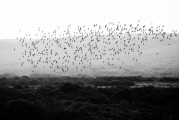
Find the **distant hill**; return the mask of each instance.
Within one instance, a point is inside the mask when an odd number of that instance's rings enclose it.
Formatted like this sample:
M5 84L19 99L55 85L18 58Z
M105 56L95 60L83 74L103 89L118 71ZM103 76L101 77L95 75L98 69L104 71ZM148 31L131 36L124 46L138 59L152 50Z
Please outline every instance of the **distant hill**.
M1 79L3 77L7 78L11 78L16 77L18 76L11 74L5 73L1 75L0 74Z

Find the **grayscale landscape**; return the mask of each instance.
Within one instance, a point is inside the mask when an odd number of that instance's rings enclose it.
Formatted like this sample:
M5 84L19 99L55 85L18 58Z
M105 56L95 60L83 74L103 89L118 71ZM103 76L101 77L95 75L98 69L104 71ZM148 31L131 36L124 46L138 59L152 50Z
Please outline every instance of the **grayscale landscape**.
M179 25L178 6L179 2L175 0L114 0L32 0L28 1L24 0L8 0L4 1L0 1L0 120L179 120Z

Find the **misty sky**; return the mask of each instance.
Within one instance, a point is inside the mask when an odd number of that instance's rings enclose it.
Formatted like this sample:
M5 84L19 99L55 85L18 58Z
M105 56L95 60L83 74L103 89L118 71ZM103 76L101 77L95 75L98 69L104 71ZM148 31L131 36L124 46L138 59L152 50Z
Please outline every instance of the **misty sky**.
M70 24L77 25L84 25L97 23L100 24L104 24L112 21L113 22L119 21L125 23L135 23L139 18L143 24L149 24L152 22L157 25L165 25L167 29L172 30L170 29L175 29L179 30L179 18L178 13L179 9L178 4L179 6L179 1L177 0L117 0L59 0L1 0L0 2L0 39L11 39L16 38L19 34L19 29L27 33L34 33L40 26L44 31L49 31L55 29L58 25L62 28Z
M19 60L24 49L22 49L20 44L16 38L20 38L28 35L32 37L33 40L40 39L44 33L50 33L58 28L63 31L70 23L75 29L78 25L80 26L85 25L90 27L96 24L104 26L110 22L126 24L136 24L140 19L140 24L148 26L152 25L155 29L158 26L165 26L164 29L165 32L172 32L173 29L179 31L179 18L178 14L179 8L179 0L109 0L42 0L1 0L0 3L0 74L7 73L22 75L27 74L31 74L33 70L38 73L39 72L54 73L46 67L44 68L39 67L34 69L32 65L27 64L27 61L21 68L21 63ZM125 65L122 65L122 69L118 69L121 64L115 61L116 65L110 69L108 66L102 66L106 69L101 71L101 64L93 61L94 62L92 67L88 69L85 69L83 74L96 75L127 75L160 76L174 76L179 77L179 53L178 55L179 47L179 42L177 37L170 40L166 40L162 43L154 39L149 38L145 45L143 46L141 50L143 54L139 56L137 53L127 56L123 54L120 54L121 61L125 61ZM139 62L132 62L133 58L137 58ZM37 36L38 31L44 31L39 34L37 38L32 36ZM78 74L71 70L68 74ZM14 52L14 48L16 49ZM93 72L91 71L96 70Z

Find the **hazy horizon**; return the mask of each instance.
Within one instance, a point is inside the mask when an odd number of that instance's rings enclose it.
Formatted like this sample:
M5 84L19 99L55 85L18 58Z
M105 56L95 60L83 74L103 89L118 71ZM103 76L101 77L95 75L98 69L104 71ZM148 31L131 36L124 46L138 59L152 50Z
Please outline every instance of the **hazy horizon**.
M139 56L138 53L135 52L129 55L124 55L126 54L122 53L118 56L121 58L121 62L124 61L126 62L123 64L114 62L115 66L111 67L104 65L99 62L94 62L93 60L93 66L85 69L84 71L80 72L75 72L74 70L70 70L70 71L64 74L60 71L57 71L55 74L52 69L46 68L42 68L42 66L34 69L32 65L25 62L25 66L20 66L21 62L17 59L21 58L21 53L23 50L19 41L14 39L14 42L8 42L8 40L0 41L0 74L9 73L7 74L21 75L42 74L60 75L71 76L75 76L81 74L81 75L94 76L136 76L153 77L151 76L158 77L179 77L179 56L177 52L178 50L179 52L179 42L177 38L170 40L165 40L162 42L156 39L154 40L151 39L147 41L146 42L144 46L142 46L141 50L143 54ZM136 62L132 61L132 58L136 58L139 60ZM102 70L100 69L102 65L106 69ZM103 60L111 56L106 56L106 58L104 56ZM14 53L14 49L15 47L16 51ZM40 45L38 46L44 46L42 45L38 44ZM88 56L89 58L93 56ZM118 68L121 66L123 68ZM30 40L29 43L31 42Z
M87 74L90 76L106 76L115 75L113 76L130 75L155 76L170 76L179 77L179 38L174 36L179 36L179 17L178 15L179 7L178 8L179 0L128 0L97 0L80 0L76 1L72 0L37 0L26 1L22 0L7 0L0 2L0 74L7 73L21 75L27 75L35 73L68 75ZM143 34L138 37L139 32L144 33L152 33L153 36ZM171 33L175 34L170 37ZM67 69L67 73L63 72ZM127 32L126 34L120 34Z

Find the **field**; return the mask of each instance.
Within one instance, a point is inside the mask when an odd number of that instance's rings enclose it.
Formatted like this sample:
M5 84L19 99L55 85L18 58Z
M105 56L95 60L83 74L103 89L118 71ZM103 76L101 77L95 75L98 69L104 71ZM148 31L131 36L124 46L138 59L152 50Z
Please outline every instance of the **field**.
M0 77L0 119L13 120L17 119L20 120L86 120L179 120L179 95L178 78L153 78L155 77L145 78L140 76L134 77L66 77L31 77L24 76L20 77L14 77L10 78Z

